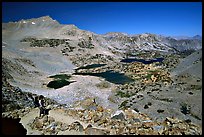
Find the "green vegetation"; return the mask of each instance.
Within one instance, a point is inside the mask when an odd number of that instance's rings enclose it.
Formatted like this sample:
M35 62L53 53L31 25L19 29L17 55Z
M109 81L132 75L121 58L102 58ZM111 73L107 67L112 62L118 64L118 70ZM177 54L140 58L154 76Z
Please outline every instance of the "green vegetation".
M25 38L19 41L22 42L31 42L37 40L36 38L28 37L26 38Z
M155 70L147 70L147 72L154 73L159 72L159 70L157 69Z
M98 87L102 89L105 88L109 88L110 86L110 84L108 82L104 81L101 82L95 85Z
M148 73L145 77L145 78L150 79L152 75L158 75L159 70L155 69L157 70L147 70Z
M173 100L168 98L162 98L157 100L169 102L173 102Z
M44 47L45 45L49 45L51 47L56 47L60 45L60 44L64 44L68 45L69 44L65 41L70 39L38 39L30 37L27 38L25 38L20 41L23 42L30 42L30 46L33 47Z
M82 48L86 48L93 49L94 47L94 45L89 41L87 41L83 40L85 41L80 41L78 44L78 46Z
M87 48L92 49L94 48L94 45L92 44L88 44Z
M187 105L189 104L183 103L179 104L181 105L181 108L180 109L183 114L185 114L185 115L190 113L190 106Z
M127 97L127 98L132 96L136 94L131 93L133 94L126 93L128 92L125 93L121 91L117 91L116 95L121 97L122 98Z
M146 75L145 78L150 79L153 74L150 74L150 73Z
M192 117L197 118L195 119L201 120L201 118L200 118L196 115L194 113L190 113Z
M123 101L119 106L119 110L121 108L125 108L123 109L127 108L127 106L128 100Z
M202 89L202 85L191 85L191 89L197 90L201 90Z

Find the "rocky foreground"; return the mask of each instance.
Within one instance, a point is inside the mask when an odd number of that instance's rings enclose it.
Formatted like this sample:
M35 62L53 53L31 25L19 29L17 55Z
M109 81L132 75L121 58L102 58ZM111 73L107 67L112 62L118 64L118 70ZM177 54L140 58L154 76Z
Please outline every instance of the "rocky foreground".
M3 106L5 112L2 113L2 118L10 118L15 119L20 118L22 124L27 131L27 135L72 135L136 135L202 135L202 128L197 125L192 123L190 119L184 120L180 120L175 117L166 117L165 120L161 121L160 122L152 119L148 115L129 108L125 108L118 110L114 111L110 109L107 109L96 103L94 98L88 98L82 101L78 101L72 108L68 108L53 101L49 99L46 99L49 110L50 108L49 114L39 118L39 109L34 107L32 99L28 99L35 96L35 95L22 92L22 91L10 85L6 82L4 82L3 87L13 93L13 97L9 97L12 99L13 105L9 104ZM3 91L3 96L10 95L12 94ZM20 102L24 102L27 101L27 102L19 106ZM18 100L19 97L22 100Z
M21 118L21 122L27 131L27 135L37 135L35 134L44 135L105 135L202 135L202 129L198 126L192 123L191 120L187 120L183 121L176 118L167 117L164 121L160 122L153 120L145 114L134 111L136 110L128 109L118 110L114 112L110 109L105 109L101 106L96 104L93 99L90 98L78 104L78 105L84 107L78 107L70 108L66 108L62 106L52 105L49 115L46 115L42 117L39 117L39 112L38 108L28 108L17 110L10 112L2 113L2 117Z

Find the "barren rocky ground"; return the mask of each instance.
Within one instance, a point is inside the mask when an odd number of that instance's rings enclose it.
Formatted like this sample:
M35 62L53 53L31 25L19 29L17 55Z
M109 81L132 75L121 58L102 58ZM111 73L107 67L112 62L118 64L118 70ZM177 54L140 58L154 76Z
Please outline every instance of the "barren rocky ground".
M45 134L43 135L96 134L133 134L140 135L144 134L157 135L168 135L172 134L193 135L202 135L202 41L190 40L186 42L163 37L152 34L143 34L135 36L128 36L118 33L109 33L105 35L100 35L90 32L82 30L73 25L62 25L57 22L52 20L48 15L37 19L26 20L26 24L21 21L13 23L2 23L2 118L21 118L20 122L27 131L26 135ZM39 117L39 109L34 107L33 98L42 94L46 99L49 109L50 107L49 115L43 117ZM134 59L140 59L143 61L126 62L120 61L125 58ZM154 58L162 58L162 62L156 62ZM47 86L52 82L51 87ZM35 25L30 23L35 21ZM47 21L41 22L42 19Z

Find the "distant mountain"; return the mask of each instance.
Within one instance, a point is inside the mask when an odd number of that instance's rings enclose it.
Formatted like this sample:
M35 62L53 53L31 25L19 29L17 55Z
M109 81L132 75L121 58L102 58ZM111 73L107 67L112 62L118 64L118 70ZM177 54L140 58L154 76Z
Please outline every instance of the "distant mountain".
M15 39L20 38L18 39L22 39L25 37L31 37L55 39L72 39L75 41L85 41L89 43L91 39L91 43L95 45L99 45L99 47L95 46L95 48L103 47L103 50L112 50L112 52L116 52L123 53L127 50L131 51L142 50L153 50L167 52L173 52L189 50L194 50L201 49L202 45L201 36L197 35L193 37L167 37L159 35L148 33L133 35L129 35L125 33L115 32L110 32L106 34L102 35L96 34L92 32L79 29L76 25L68 25L60 24L58 21L54 20L49 16L44 16L39 18L34 18L26 20L21 20L17 22L2 23L2 33L6 33L11 36Z
M192 37L188 36L173 36L171 37L177 40L186 39L195 39L202 40L202 36L198 35L196 35Z
M198 35L196 35L192 38L195 39L202 40L202 36Z

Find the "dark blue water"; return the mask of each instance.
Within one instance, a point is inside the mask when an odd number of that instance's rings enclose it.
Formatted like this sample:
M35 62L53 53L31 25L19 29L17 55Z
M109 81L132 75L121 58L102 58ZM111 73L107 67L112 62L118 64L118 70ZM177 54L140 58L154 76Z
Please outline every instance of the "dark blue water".
M88 69L95 68L107 65L105 64L90 64L92 65L83 66L76 69L74 70L84 69Z
M74 73L77 75L85 75L96 76L100 77L105 78L105 80L115 84L123 84L131 82L135 81L134 80L126 76L125 75L118 72L115 72L111 70L108 71L99 73Z
M131 58L127 59L129 58L125 59L124 59L119 62L123 62L127 63L136 62L142 62L144 64L150 64L154 62L161 62L165 59L163 58L158 58L150 60L139 59L133 58L135 59L129 59Z

